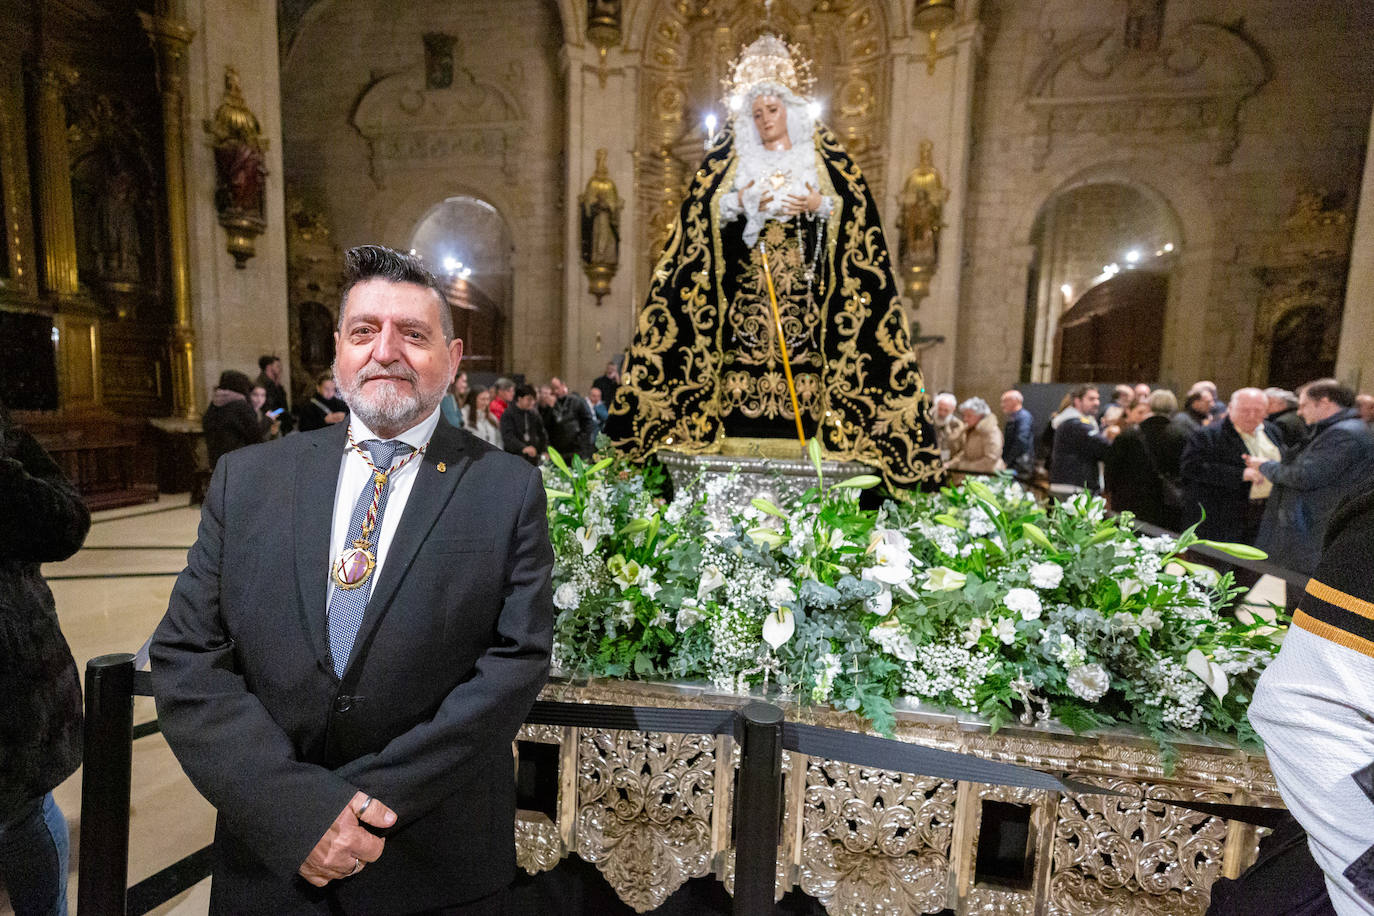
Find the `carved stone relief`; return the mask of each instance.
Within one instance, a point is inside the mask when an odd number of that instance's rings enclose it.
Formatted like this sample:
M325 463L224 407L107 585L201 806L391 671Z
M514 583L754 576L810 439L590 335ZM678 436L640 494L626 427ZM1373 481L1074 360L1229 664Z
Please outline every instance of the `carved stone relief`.
M1178 132L1207 140L1212 145L1215 163L1228 163L1239 141L1239 111L1244 102L1270 79L1270 69L1260 48L1237 29L1200 21L1188 23L1157 41L1129 45L1117 31L1106 29L1087 30L1052 49L1030 80L1026 102L1037 121L1034 151L1036 169L1042 168L1057 136L1086 133L1102 134Z
M508 181L515 182L518 172L521 125L526 117L517 98L524 74L515 63L501 83L480 79L475 71L462 66L461 42L454 38L452 44L444 43L443 79L435 80L433 48L429 48L429 66L423 59L407 69L380 79L365 91L352 116L351 123L368 142L371 175L380 188L390 174L398 170L431 166L454 160L476 160L496 163Z

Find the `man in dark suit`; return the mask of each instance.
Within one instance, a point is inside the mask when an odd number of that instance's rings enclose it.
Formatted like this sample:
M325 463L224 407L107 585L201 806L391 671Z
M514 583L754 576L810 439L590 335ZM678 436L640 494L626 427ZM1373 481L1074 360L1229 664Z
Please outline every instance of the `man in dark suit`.
M505 912L507 886L514 876L512 739L547 676L552 631L551 566L544 493L538 471L439 420L439 404L462 354L442 288L417 260L374 245L348 251L334 370L352 413L349 422L229 453L214 471L197 539L152 644L154 685L163 731L187 774L218 810L211 911L238 914L484 914Z
M1051 492L1059 496L1068 496L1085 489L1095 494L1101 491L1100 462L1106 458L1115 432L1103 433L1099 431L1096 417L1100 402L1100 394L1097 388L1088 384L1080 384L1070 390L1070 406L1059 412L1050 423L1054 431L1049 478Z
M1011 388L1001 396L1000 404L1005 424L1002 457L1005 467L1021 478L1028 479L1033 472L1034 452L1033 418L1029 411L1024 408L1022 392Z
M1179 465L1185 492L1183 525L1200 522L1197 534L1213 540L1254 544L1272 487L1266 480L1254 483L1244 479L1246 454L1276 461L1282 458L1284 437L1279 427L1266 419L1268 401L1261 389L1243 388L1232 393L1226 418L1219 424L1202 428L1190 437L1184 447Z

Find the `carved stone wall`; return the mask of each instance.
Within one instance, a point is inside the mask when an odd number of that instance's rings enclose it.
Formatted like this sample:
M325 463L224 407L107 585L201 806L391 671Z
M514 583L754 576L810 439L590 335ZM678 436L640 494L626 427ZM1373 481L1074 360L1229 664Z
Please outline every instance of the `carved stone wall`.
M563 37L558 12L552 0L491 0L458 4L430 0L402 5L347 0L316 6L303 16L283 60L283 118L286 125L286 176L291 192L326 220L340 249L372 241L405 249L416 226L435 205L452 196L471 196L494 206L513 235L511 313L506 325L506 367L540 378L557 371L562 332L560 303L564 184L561 167L564 133L563 79L556 56Z
M1181 388L1198 378L1214 378L1224 391L1248 382L1262 286L1256 270L1267 265L1299 187L1343 191L1351 204L1358 184L1374 84L1365 52L1374 36L1374 14L1338 0L1322 0L1295 17L1282 5L1258 2L1223 7L1207 0L1168 0L1157 30L1128 40L1127 2L1084 4L1061 0L984 0L981 12L987 38L976 93L956 382L960 394L995 395L1019 377L1032 228L1045 203L1067 188L1097 181L1125 182L1166 203L1183 230L1166 314L1161 381Z

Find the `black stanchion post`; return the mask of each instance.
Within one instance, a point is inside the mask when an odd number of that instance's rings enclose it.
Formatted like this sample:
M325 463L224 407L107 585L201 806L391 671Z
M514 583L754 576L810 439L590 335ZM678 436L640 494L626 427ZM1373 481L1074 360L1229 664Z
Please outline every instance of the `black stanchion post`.
M761 916L775 912L775 882L782 785L781 765L783 712L775 705L753 701L741 711L742 730L740 767L735 802L735 836L736 858L733 912L738 916Z
M85 718L78 884L78 913L82 916L106 916L126 913L127 864L129 848L134 656L126 652L92 658L87 665L85 683Z

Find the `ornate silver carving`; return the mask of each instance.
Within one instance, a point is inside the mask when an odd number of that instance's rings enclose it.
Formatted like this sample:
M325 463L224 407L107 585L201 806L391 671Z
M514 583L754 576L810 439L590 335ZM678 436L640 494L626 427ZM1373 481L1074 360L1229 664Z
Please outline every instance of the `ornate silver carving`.
M518 866L532 875L553 869L568 852L559 836L557 827L544 815L532 812L519 811L515 821L515 842Z
M942 780L862 768L845 763L811 760L807 766L799 883L804 892L820 900L835 916L860 916L883 913L935 913L945 908L950 845L954 820L955 785Z
M598 867L622 900L641 913L659 906L688 879L707 874L712 851L711 826L716 758L714 737L703 735L674 735L618 731L583 734L580 740L577 783L577 853Z
M1053 872L1050 883L1051 913L1086 915L1105 912L1143 916L1150 914L1191 914L1205 911L1210 888L1219 873L1226 832L1225 819L1149 802L1150 798L1178 798L1227 802L1225 794L1179 786L1133 783L1122 779L1087 780L1137 797L1088 796L1066 797L1060 803L1054 842Z

